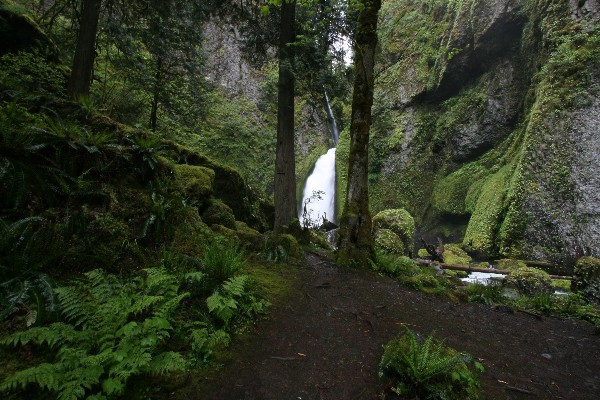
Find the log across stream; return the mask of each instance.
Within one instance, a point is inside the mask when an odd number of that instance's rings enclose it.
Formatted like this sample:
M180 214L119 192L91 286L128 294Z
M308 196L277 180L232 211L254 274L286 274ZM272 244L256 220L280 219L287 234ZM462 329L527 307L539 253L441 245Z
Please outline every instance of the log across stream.
M510 274L512 272L509 270L502 270L491 268L471 267L473 266L451 264L439 263L430 260L420 259L415 260L419 265L424 266L430 266L435 263L441 268L444 269L472 272L478 272L499 274L506 275ZM550 279L567 280L573 280L573 276L568 276L550 275Z

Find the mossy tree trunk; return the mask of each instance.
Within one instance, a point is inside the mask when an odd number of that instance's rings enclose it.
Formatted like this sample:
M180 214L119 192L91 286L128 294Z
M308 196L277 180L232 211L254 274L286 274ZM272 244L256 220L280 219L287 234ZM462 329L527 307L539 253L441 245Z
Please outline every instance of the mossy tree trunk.
M74 99L89 95L95 56L95 47L98 23L101 5L101 0L84 0L76 49L73 61L72 70L70 77L68 90L70 96Z
M352 112L350 130L350 141L347 191L342 215L340 221L340 233L338 245L338 260L341 264L368 265L369 258L373 256L372 221L369 205L368 180L368 149L374 86L374 78L373 74L375 53L377 42L377 26L378 12L381 6L381 0L361 0L353 47L355 72L352 104Z
M295 55L293 44L296 38L295 25L296 1L283 1L281 5L281 14L279 46L278 112L277 135L274 186L275 220L274 227L275 232L282 232L284 226L288 225L296 217L296 209L297 205L296 198L295 155L294 114L295 81L293 68Z

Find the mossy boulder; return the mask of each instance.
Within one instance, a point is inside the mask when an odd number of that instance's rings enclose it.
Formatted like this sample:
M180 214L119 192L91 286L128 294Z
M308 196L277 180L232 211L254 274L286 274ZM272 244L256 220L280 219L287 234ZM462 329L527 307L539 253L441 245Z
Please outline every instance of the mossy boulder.
M196 207L189 206L184 208L177 210L172 217L174 229L172 245L173 249L180 253L190 255L202 255L202 251L204 244L214 235L201 218Z
M244 222L239 221L235 221L235 228L237 235L242 243L252 250L255 251L261 251L264 247L264 237L261 233L256 230L251 228Z
M422 248L418 250L417 254L419 258L427 258L431 256L429 252L426 249Z
M405 253L405 248L402 240L397 234L392 231L388 229L376 229L374 235L375 252L383 252L387 254L404 255Z
M240 239L238 235L236 230L229 228L219 224L213 224L210 228L216 236L221 236L231 243L240 244Z
M190 165L205 167L214 172L212 185L214 192L214 196L220 199L232 209L236 220L243 221L253 228L263 233L272 228L274 223L274 207L271 201L250 188L240 173L235 169L173 142L165 141L164 148L171 158Z
M292 259L299 259L303 256L303 252L298 242L294 236L290 234L275 234L271 232L266 235L266 239L265 250L271 250L279 248L283 249L288 257Z
M473 260L459 245L455 244L444 244L444 250L442 255L444 263L448 264L467 265Z
M523 267L512 272L508 275L504 282L506 286L516 289L521 294L530 296L548 293L552 293L552 281L549 274L541 269L530 267Z
M224 226L230 229L236 229L236 222L235 217L231 208L219 199L212 199L208 207L203 211L201 215L202 219L207 225L211 226L217 224Z
M522 268L527 267L527 266L523 261L512 259L501 259L496 261L496 269L502 270L515 271Z
M213 183L215 176L215 172L208 168L199 166L183 164L178 164L173 166L174 173L176 181L175 184L179 193L185 200L187 204L202 208L208 204L213 193Z
M577 262L574 269L574 279L571 286L572 290L579 292L589 301L598 305L600 305L600 259L587 256L585 257L581 257Z
M46 56L49 61L58 61L58 48L36 23L29 17L25 15L19 14L2 7L0 9L0 36L2 39L0 46L0 56L9 53L16 53L20 51L35 51L40 52Z
M373 228L375 236L377 237L380 230L388 230L395 234L401 241L403 246L403 254L408 255L412 252L413 246L413 240L415 232L415 223L413 218L407 210L403 209L388 209L380 212L373 217ZM380 236L390 238L389 233L384 233Z
M123 256L126 249L126 243L132 242L133 240L129 227L123 221L116 218L110 213L95 214L93 219L88 225L83 239L85 243L86 250L82 253L86 255L87 261L96 268L101 268L111 272L121 272L116 264L119 259Z

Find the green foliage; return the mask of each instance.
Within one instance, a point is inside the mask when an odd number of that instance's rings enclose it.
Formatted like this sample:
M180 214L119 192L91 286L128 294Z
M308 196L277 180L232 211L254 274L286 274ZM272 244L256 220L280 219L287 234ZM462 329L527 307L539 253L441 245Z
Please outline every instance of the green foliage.
M376 261L371 261L371 266L374 270L379 271L393 277L409 277L418 275L420 271L415 261L405 256L400 256L383 252L378 252L377 255Z
M537 268L527 267L523 267L510 273L506 279L505 284L516 289L519 293L529 295L541 295L551 293L552 289L551 280L549 274L542 270Z
M29 343L49 348L54 355L51 361L17 372L0 385L0 390L8 392L34 384L45 390L55 393L60 399L77 399L89 395L110 397L123 394L130 378L144 373L157 375L184 370L187 364L180 354L163 350L163 345L170 336L172 329L169 318L188 293L178 293L179 286L174 276L160 269L147 269L144 276L136 279L130 283L122 283L114 276L95 270L84 274L84 279L67 286L57 288L58 303L65 322L57 322L45 327L38 327L13 334L1 341L3 345L25 345Z
M503 294L503 287L502 282L495 280L489 280L487 284L482 284L476 283L467 286L467 294L469 301L491 305L496 304L501 304L506 301L506 299Z
M16 96L23 98L34 98L40 95L56 97L65 95L66 79L65 73L56 65L50 64L44 56L35 52L28 52L22 51L16 54L12 53L4 54L0 59L0 90L9 92L12 98Z
M588 301L593 302L598 305L600 305L600 259L586 256L587 257L581 257L577 262L574 268L574 275L575 279L572 284L572 288L573 290L581 293Z
M432 334L420 343L416 335L407 328L407 332L399 336L386 345L382 359L379 366L379 376L389 378L393 391L401 395L416 396L423 399L478 399L479 380L478 373L483 372L483 366L472 359L470 355L457 352L434 339Z
M250 318L254 315L264 312L269 304L266 300L259 299L251 289L251 278L247 275L239 275L230 278L221 285L212 295L207 298L206 302L209 311L222 325L224 329L228 328L231 322L235 319L239 321Z
M203 272L207 275L206 279L208 286L211 290L221 285L229 279L234 277L241 269L245 263L245 258L243 249L238 245L223 238L217 238L204 247L204 253L201 261Z

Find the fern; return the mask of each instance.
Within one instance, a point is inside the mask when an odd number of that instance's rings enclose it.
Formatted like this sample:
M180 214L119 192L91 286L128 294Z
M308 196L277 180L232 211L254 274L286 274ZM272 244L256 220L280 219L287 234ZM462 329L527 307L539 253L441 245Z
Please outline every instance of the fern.
M477 390L479 383L477 375L468 367L472 360L469 355L456 352L437 341L430 335L420 344L413 331L407 330L406 334L400 336L386 345L383 357L380 363L379 376L386 376L392 380L394 392L403 395L417 396L421 398L472 399L478 398ZM474 363L475 368L479 371L480 364Z
M144 276L127 284L97 269L84 274L84 278L68 286L55 289L59 305L66 322L52 324L47 327L39 327L16 333L2 340L0 344L13 346L31 343L49 348L54 351L53 362L38 365L16 373L0 385L0 391L12 391L33 384L56 394L58 399L78 399L87 396L98 398L123 394L129 379L134 376L146 373L153 374L163 374L185 369L187 363L179 353L162 352L161 348L170 336L173 329L168 319L187 293L178 293L179 288L175 278L161 269L147 269Z

